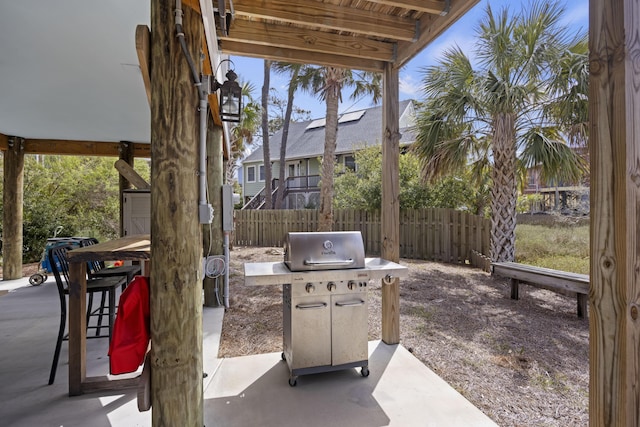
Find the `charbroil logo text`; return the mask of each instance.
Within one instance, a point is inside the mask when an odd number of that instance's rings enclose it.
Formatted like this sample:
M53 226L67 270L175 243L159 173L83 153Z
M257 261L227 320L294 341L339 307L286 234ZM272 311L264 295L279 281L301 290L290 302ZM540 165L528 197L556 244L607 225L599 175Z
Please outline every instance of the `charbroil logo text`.
M336 253L333 249L333 242L329 241L331 240L325 240L327 241L323 242L323 246L325 250L320 253L323 255L335 255Z

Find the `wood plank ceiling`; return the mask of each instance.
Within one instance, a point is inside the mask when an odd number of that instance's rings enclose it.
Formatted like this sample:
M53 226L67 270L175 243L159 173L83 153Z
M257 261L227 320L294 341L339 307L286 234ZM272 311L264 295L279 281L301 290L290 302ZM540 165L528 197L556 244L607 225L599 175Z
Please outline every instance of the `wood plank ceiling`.
M385 63L389 62L400 68L404 65L468 10L476 4L477 0L242 0L234 0L232 4L227 1L227 12L233 16L225 32L219 20L216 25L220 50L227 54L256 57L288 62L315 64L372 71L382 71Z
M220 19L215 19L219 51L225 54L262 58L288 62L324 65L360 70L383 71L385 63L391 63L397 68L402 67L459 18L476 4L477 0L198 0L182 0L183 4L200 12L200 4L206 4L208 9L224 6L227 16L228 28L222 28ZM25 139L21 141L27 152L99 155L118 155L117 143L99 145L103 142ZM135 156L149 156L149 144L134 144ZM8 138L0 133L0 150L7 150L9 143Z

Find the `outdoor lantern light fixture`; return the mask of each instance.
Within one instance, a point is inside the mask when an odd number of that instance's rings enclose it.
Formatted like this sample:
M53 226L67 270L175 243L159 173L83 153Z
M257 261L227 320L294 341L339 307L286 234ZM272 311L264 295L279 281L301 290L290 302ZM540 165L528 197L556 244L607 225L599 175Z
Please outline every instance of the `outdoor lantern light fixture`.
M223 84L218 86L220 90L219 99L219 104L221 119L222 121L233 122L240 122L242 111L242 89L236 80L238 75L233 70L229 70L226 74L227 79Z
M207 80L211 81L209 94L219 90L219 108L221 120L228 122L240 122L243 108L242 103L242 88L236 80L238 76L233 69L229 69L226 74L226 80L222 84L217 81L213 75ZM221 61L218 67L224 62L234 63L228 59Z

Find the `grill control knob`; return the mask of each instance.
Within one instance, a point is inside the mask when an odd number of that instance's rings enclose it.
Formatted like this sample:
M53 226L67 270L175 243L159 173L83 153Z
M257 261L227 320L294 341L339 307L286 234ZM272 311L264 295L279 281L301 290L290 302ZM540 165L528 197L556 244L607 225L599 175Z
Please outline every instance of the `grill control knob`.
M332 292L336 290L336 286L335 283L331 282L329 282L327 286L328 291Z
M315 290L315 285L311 284L313 283L308 283L307 285L306 283L305 289L307 293L313 293Z
M355 281L349 281L347 287L348 285L348 289L351 290L356 289L357 285Z

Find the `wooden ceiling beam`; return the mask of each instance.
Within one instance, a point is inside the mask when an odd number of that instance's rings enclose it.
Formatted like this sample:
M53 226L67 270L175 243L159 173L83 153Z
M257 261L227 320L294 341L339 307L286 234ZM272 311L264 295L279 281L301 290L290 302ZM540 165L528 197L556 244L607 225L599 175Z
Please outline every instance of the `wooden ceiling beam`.
M450 26L480 1L478 0L451 0L451 6L449 11L446 16L441 16L426 14L420 19L420 33L417 40L412 43L402 42L398 43L398 47L396 67L402 67L434 40Z
M286 62L309 64L317 64L357 70L380 72L384 69L385 62L368 59L355 58L347 56L305 51L240 42L231 40L227 40L222 44L221 48L224 53L257 58Z
M88 141L64 140L41 139L24 139L24 154L66 155L100 156L119 157L120 142ZM150 158L151 154L150 144L142 143L130 143L133 147L133 157ZM0 137L0 149L2 149L2 142Z
M395 43L382 42L363 37L355 37L320 31L312 31L308 29L287 25L269 24L265 22L252 22L244 20L235 20L229 32L229 37L219 37L223 44L226 40L305 51L333 54L338 52L342 55L358 58L392 62L395 54Z
M151 105L151 93L150 70L150 31L148 25L139 25L136 27L135 38L135 45L143 81L149 105Z
M443 15L447 13L447 2L443 0L366 0L370 2L388 6L395 7L428 13L430 14Z
M255 19L262 19L280 21L286 23L309 27L348 32L395 40L413 41L416 37L416 21L410 18L379 14L375 12L334 5L311 0L299 0L295 2L280 0L234 0L234 6L235 16L250 20Z

